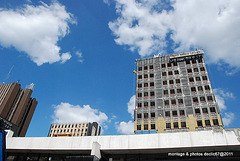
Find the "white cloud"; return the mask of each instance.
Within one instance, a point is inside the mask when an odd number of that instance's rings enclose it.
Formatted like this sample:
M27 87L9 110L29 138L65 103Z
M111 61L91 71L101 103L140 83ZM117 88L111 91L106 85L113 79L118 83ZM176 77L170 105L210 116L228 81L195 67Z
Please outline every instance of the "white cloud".
M75 23L71 14L67 12L64 6L56 2L49 5L43 3L38 6L26 5L23 7L16 10L8 9L0 9L0 45L4 47L9 47L13 46L15 48L19 51L27 53L31 60L38 65L42 65L44 63L53 63L59 61L63 63L72 57L69 52L61 54L60 52L61 48L58 46L57 42L62 38L66 36L69 32L69 23Z
M116 0L116 11L119 17L115 21L109 22L109 27L116 37L115 42L120 45L127 45L131 51L137 50L141 56L146 56L156 54L161 51L164 50L168 42L167 38L167 34L172 33L171 37L176 46L173 46L177 52L181 52L195 48L202 48L205 50L210 62L217 63L223 62L227 64L231 67L240 67L240 53L240 34L239 30L240 22L239 16L240 12L239 8L240 4L240 0L233 0L229 1L221 0L214 0L210 1L206 0L199 1L185 0L180 1L170 0L168 6L162 5L164 1L130 0L126 1L120 0Z
M126 122L123 121L118 124L117 122L116 127L117 131L122 134L127 134L125 135L129 134L133 134L134 128L134 123L132 121Z
M75 53L78 57L78 62L82 63L84 60L83 59L82 52L78 51Z
M224 113L224 117L222 118L224 126L229 126L231 124L235 117L234 113L230 112L226 113Z
M226 110L227 108L225 102L225 100L231 98L229 99L233 99L234 98L234 94L230 92L227 92L219 88L215 89L213 89L213 90L215 94L216 100L221 111L222 110Z
M103 0L103 1L105 4L110 5L110 0Z
M104 125L104 124L108 119L107 115L106 114L102 112L92 108L88 105L83 105L83 107L82 107L78 105L72 105L68 103L63 103L63 102L58 105L54 106L54 116L53 114L54 123L76 123L93 122L97 122Z
M130 113L132 117L133 119L134 117L135 103L135 99L136 97L134 94L130 99L128 103L128 113Z

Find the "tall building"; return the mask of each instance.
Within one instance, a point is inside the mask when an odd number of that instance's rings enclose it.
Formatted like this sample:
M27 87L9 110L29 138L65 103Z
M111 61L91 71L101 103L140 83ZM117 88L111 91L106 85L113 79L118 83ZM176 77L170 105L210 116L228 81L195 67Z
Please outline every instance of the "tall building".
M151 58L141 59L137 60L137 66L136 97L136 104L134 120L134 134L145 133L157 133L187 131L196 131L213 129L222 129L223 126L219 110L211 85L205 63L203 57L203 50L194 51L178 54L164 56L156 55Z
M101 127L99 126L97 122L90 123L90 122L88 123L84 123L66 124L52 124L49 131L48 137L52 137L69 136L99 136L101 131Z
M13 136L17 136L24 137L26 133L31 120L36 107L38 102L37 102L35 98L31 98L32 90L34 85L32 83L28 88L24 90L22 89L20 84L16 83L12 83L10 84L4 84L0 85L0 120L4 121L5 127L6 129L10 129L14 132Z

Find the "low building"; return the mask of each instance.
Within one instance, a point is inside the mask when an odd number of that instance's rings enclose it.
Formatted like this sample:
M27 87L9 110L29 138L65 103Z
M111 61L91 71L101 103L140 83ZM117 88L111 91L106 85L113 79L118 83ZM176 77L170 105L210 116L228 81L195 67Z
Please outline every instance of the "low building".
M66 124L52 124L49 131L48 137L53 137L70 136L96 136L100 135L101 129L97 122L90 123L90 122L88 123L84 123Z
M216 130L183 132L150 134L128 135L91 136L85 137L31 137L25 138L7 137L7 142L6 146L7 150L7 161L26 160L42 161L46 160L57 161L61 160L72 161L80 160L81 161L98 161L96 160L105 161L139 161L186 160L202 161L203 160L222 160L240 161L240 129L214 129Z

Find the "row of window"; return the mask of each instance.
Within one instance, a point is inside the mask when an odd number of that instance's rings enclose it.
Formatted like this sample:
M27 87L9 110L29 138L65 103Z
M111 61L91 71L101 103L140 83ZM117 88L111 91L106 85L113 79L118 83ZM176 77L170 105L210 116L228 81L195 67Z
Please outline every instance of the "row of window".
M175 75L179 75L179 71L177 70L173 70L175 71L162 72L162 77L166 77L168 73L168 76L172 76L174 74Z
M144 79L153 78L154 78L154 74L152 73L148 74L144 74L142 77L142 75L138 75L138 79L142 79L144 76Z
M202 92L203 91L203 87L201 86L197 86L199 87L191 87L191 92L196 92L198 89L198 92ZM209 91L210 90L210 86L208 85L206 85L205 87L204 85L205 91Z
M194 83L194 77L190 77L189 80L190 83ZM207 76L202 76L202 81L207 81L208 77L207 79ZM201 82L201 78L199 77L195 77L195 81L199 82L200 80Z
M53 128L68 128L81 127L81 126L84 127L86 125L87 128L88 126L88 124L53 124L52 127Z
M197 126L199 127L203 127L203 121L201 120L197 120ZM214 126L218 126L219 124L218 119L212 119L213 123ZM204 123L205 121L205 126L209 126L210 128L211 125L210 120L205 120Z
M146 109L149 105L149 103L148 102L144 102L143 104ZM155 107L155 102L153 101L151 102L150 103L150 107ZM142 103L137 103L137 107L140 108L142 107Z
M149 97L147 96L154 97L155 96L155 92L153 91L149 91L151 92L144 92L143 95L144 93L144 97ZM138 93L138 98L141 98L142 97L142 93Z
M166 63L161 64L161 68L163 68L163 69L167 67L169 68L172 67L176 67L178 66L177 62L170 62L168 63L164 64ZM140 71L145 70L145 71L149 70L153 70L154 68L154 66L152 65L147 65L143 66L144 67L140 66L138 67L138 71ZM191 60L186 60L186 65L190 65L192 61L192 64L196 64L197 62L197 60L195 59ZM198 59L198 63L202 63L203 62L202 59Z
M149 117L149 113L144 113L142 118L142 115L141 113L137 114L137 119L139 119L143 118L146 119L151 118L155 118L155 112L152 113L151 112Z
M140 83L138 84L138 88L142 88L142 84L144 88L145 88L149 87L147 86L154 87L154 82L149 82L151 83L143 83L145 84Z
M174 85L174 80L167 80L169 81L165 80L161 83L163 83L163 85L168 85L169 82L169 85ZM175 84L180 84L180 79L175 79Z
M178 105L182 105L183 103L183 99L176 99L178 100L174 99L171 99L171 105L177 105L178 102ZM168 100L164 100L164 104L165 106L169 106L170 105L170 101Z
M178 115L183 116L185 116L185 111L183 110L179 110L179 114L177 110L173 110L172 113L172 116L175 117L180 116ZM165 111L165 117L170 117L170 113L172 112L169 111Z
M149 129L148 124L144 124L144 126L143 130L151 130L155 130L156 128L155 124L151 124L150 129ZM141 127L141 125L137 125L137 130L142 130Z
M208 108L204 108L200 109L201 108L196 108L195 110L195 114L198 115L202 114L201 113L201 110L203 114L209 114ZM211 113L216 113L216 111L215 107L211 107L209 108Z
M170 93L172 95L177 94L175 93L180 94L182 94L182 92L181 88L178 88L178 90L177 88L175 92L175 89L165 90L163 90L163 94L166 95L168 95Z
M57 130L51 130L50 133L53 133L51 132L56 133L60 133L65 132L63 133L67 132L71 132L76 131L81 132L79 131L83 132L88 130L86 128L85 130L83 129L79 130L81 129L59 129Z
M198 73L199 71L199 69L197 68L192 68L194 69L190 68L188 70L187 68L187 73L190 74L194 72L194 73ZM205 71L205 68L204 67L200 67L200 71L203 72Z
M202 97L197 98L199 97L193 97L193 102L195 103L199 103L199 101L202 102L206 102L206 100L205 96L200 96ZM213 97L211 96L207 96L207 100L208 102L212 102L213 101Z

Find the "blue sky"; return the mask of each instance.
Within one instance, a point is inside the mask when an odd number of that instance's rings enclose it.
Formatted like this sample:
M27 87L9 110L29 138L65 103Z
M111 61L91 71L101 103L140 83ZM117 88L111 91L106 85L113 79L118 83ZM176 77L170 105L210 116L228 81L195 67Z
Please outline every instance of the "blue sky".
M62 123L98 121L103 128L103 135L118 134L133 134L133 119L132 114L134 106L135 84L135 76L132 72L135 68L135 59L150 57L154 54L160 53L163 55L189 51L198 48L204 50L210 79L223 117L225 128L239 128L239 116L240 112L238 105L240 101L239 96L240 88L238 84L240 76L239 68L240 64L240 33L239 29L240 21L239 1L235 0L227 1L195 1L187 0L181 1L157 0L150 1L141 0L137 1L133 0L126 1L118 0L113 1L107 0L100 0L96 1L90 0L55 1L7 0L0 0L0 78L3 82L12 66L13 68L6 84L19 80L23 88L30 83L35 83L33 95L39 102L28 130L27 136L47 136L51 123L56 122Z

